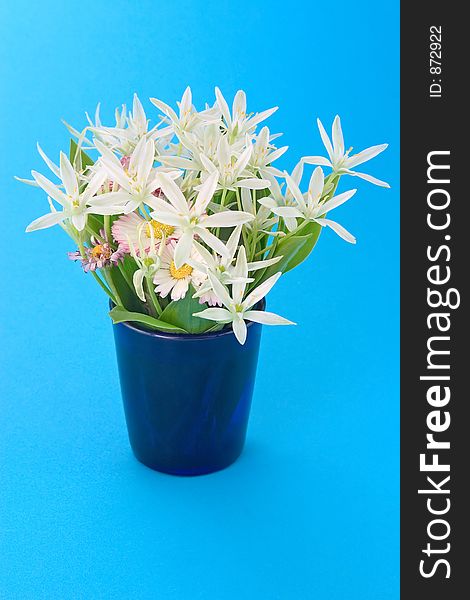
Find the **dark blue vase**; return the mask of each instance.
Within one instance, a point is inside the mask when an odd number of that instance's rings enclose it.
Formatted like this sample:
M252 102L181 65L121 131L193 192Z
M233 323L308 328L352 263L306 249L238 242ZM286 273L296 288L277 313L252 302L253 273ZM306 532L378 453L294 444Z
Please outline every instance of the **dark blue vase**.
M237 459L243 448L246 432L256 372L261 331L261 325L251 322L247 324L248 333L245 345L239 345L231 328L219 332L196 335L179 335L145 330L131 323L121 323L113 326L123 400L130 443L136 458L150 468L175 475L197 475L209 473L225 468Z

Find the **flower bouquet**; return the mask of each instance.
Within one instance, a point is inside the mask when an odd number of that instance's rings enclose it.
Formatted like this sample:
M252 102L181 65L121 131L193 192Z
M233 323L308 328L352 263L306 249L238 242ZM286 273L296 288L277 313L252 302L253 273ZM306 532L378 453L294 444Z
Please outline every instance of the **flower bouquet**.
M27 232L59 224L77 245L69 258L80 263L108 295L114 329L122 389L131 445L138 459L155 469L177 474L196 474L214 471L232 463L243 447L257 361L261 325L288 325L292 322L265 309L265 297L283 273L293 269L310 254L323 228L329 228L348 243L356 240L344 227L328 217L332 211L355 195L355 189L336 194L338 183L343 175L357 176L385 188L389 184L353 169L383 151L388 145L377 145L353 155L345 147L339 116L333 122L331 139L318 119L318 128L328 156L308 156L301 159L290 174L275 167L275 162L289 149L275 146L276 138L265 125L257 132L258 126L278 108L248 114L244 91L236 93L231 110L217 87L215 104L197 112L188 86L175 110L158 99L150 98L161 115L152 129L136 94L131 112L116 109L115 126L102 125L99 104L93 119L87 115L88 124L81 132L67 124L72 136L69 155L61 152L58 166L37 145L40 154L59 184L32 170L32 180L21 180L43 189L48 197L50 212L29 224ZM182 364L193 377L183 391L178 380ZM301 185L305 165L315 165L305 193Z

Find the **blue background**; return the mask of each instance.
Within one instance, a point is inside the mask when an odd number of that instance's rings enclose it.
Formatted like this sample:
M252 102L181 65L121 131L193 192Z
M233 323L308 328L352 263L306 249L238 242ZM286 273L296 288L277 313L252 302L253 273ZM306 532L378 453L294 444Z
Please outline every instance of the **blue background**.
M140 1L65 2L17 0L1 3L0 32L2 226L1 230L2 290L1 490L0 593L1 599L249 599L385 600L398 598L398 415L398 262L399 258L398 147L398 1L314 2ZM85 110L92 111L99 100L110 123L114 108L137 91L154 123L157 112L146 99L154 95L173 104L190 83L198 106L212 100L215 84L230 98L240 86L247 91L250 110L281 106L269 123L272 131L283 131L291 150L279 165L290 169L301 155L324 153L315 123L317 115L328 125L338 112L342 117L347 146L359 149L387 141L390 149L363 169L393 184L389 191L352 178L343 182L341 188L360 187L356 197L335 213L338 220L359 238L355 248L325 230L310 260L280 281L269 297L270 308L299 323L295 328L265 328L248 440L243 457L228 470L209 476L185 479L158 474L136 463L129 449L120 397L110 322L106 314L106 300L92 279L66 259L65 252L74 248L58 227L25 236L24 226L47 211L46 197L38 190L15 182L12 175L28 176L31 167L48 172L34 148L37 139L54 159L69 140L60 118L82 127ZM190 386L191 376L181 364L181 382Z

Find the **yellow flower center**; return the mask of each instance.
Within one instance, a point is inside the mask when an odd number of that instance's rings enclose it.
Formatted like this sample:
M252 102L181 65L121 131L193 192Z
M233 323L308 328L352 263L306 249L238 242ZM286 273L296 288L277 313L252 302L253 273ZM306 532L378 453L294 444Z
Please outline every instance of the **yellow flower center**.
M151 228L152 228L155 239L162 239L163 236L168 237L174 232L175 228L172 226L164 224L152 219L146 226L146 233L148 237L151 237Z
M183 264L178 270L175 266L175 265L174 261L171 261L169 269L170 273L171 276L175 279L183 279L191 274L193 270L193 268L187 264Z
M97 258L102 257L106 259L109 259L111 255L111 251L109 248L105 248L102 244L97 244L99 245L94 246L91 252L92 257L96 259Z

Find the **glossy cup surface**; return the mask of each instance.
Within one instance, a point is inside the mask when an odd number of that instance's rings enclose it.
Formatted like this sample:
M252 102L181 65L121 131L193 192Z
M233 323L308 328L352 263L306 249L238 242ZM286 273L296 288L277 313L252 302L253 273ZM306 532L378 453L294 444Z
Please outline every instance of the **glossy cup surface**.
M175 475L198 475L223 469L235 461L242 451L245 439L256 372L261 332L261 324L248 323L248 333L245 345L240 345L231 330L200 335L180 335L146 331L130 323L121 323L113 326L123 400L130 443L136 458L150 468Z

